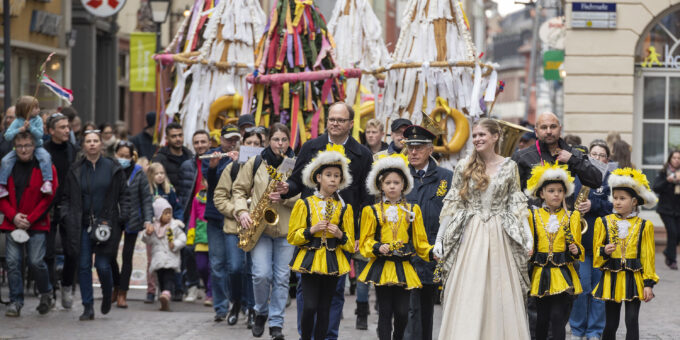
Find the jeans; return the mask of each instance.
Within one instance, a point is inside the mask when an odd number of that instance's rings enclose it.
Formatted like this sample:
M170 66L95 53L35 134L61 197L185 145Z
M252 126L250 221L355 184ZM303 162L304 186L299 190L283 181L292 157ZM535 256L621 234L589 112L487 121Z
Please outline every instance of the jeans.
M83 306L92 306L94 301L93 294L92 261L93 251L89 233L87 231L87 226L83 226L81 234L81 244L78 274L78 278ZM110 256L96 254L94 262L104 298L111 296L113 283L111 263Z
M25 244L27 250L29 267L33 274L40 294L50 293L52 290L52 286L50 282L48 270L44 260L46 249L46 233L33 233ZM23 272L23 244L16 243L8 233L6 239L6 258L8 270L8 276L10 295L10 301L23 306L24 301Z
M207 229L209 249L209 259L211 270L211 281L213 297L213 307L217 315L226 316L229 302L228 299L229 292L228 271L227 265L228 255L228 245L227 236L223 231L223 221L219 220L208 219L208 225Z
M592 297L591 293L597 284L601 280L602 272L598 269L593 267L593 255L585 255L585 261L580 263L579 274L580 279L583 290L583 293L578 295L573 305L570 320L569 319L572 334L576 336L595 337L599 338L604 330L605 322L605 303Z
M254 307L253 294L253 284L250 272L250 255L245 253L242 249L238 248L239 238L237 234L225 234L226 239L227 263L227 272L230 290L230 301L234 304L240 304L241 307L248 309Z
M257 315L268 315L269 319L269 327L283 327L285 309L288 295L289 278L290 272L288 265L294 253L294 247L288 243L285 237L273 238L267 235L262 235L258 242L251 252L252 262L252 282L254 294L254 308Z
M369 302L369 284L357 280L356 298L356 302ZM356 276L358 278L365 268L367 266L368 262L360 260L354 259L354 261Z
M344 304L344 294L346 275L344 275L339 277L332 299L328 325L328 329L326 335L326 340L334 340L338 339L339 331L339 325L342 318L342 312ZM296 291L296 299L298 319L297 324L298 328L298 332L301 336L301 322L304 305L304 300L302 290L302 286L300 283L300 274L298 274L298 283Z
M43 181L53 181L51 155L42 147L36 147L34 151L34 155L39 164L42 175ZM7 181L12 172L17 159L16 152L13 150L2 158L0 169L0 185L7 185Z

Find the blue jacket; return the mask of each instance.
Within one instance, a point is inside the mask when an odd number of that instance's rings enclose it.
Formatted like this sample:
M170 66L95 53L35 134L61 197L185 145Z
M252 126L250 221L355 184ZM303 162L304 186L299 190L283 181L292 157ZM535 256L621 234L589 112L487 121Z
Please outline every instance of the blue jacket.
M30 132L33 137L37 147L41 147L43 144L43 123L42 119L39 115L34 117L29 120L30 126L28 132ZM19 133L19 129L24 125L25 119L23 118L17 117L6 130L4 135L6 140L13 141L14 137Z
M409 165L414 181L414 187L410 193L406 196L407 202L419 205L422 211L424 224L429 244L434 245L439 228L439 218L443 205L443 201L450 187L453 174L452 171L438 166L434 160L430 159L427 170L421 178L413 167ZM417 272L422 283L425 284L433 284L433 275L436 263L434 261L426 262L418 257L413 257L411 261Z
M209 168L209 164L210 160L208 159L203 160L201 167L202 175L206 178L208 183L206 207L204 217L206 220L210 219L215 221L219 221L221 226L221 222L223 221L224 217L215 206L213 201L215 189L218 183L222 173L228 164L231 163L232 159L227 157L221 159L217 167L215 168ZM216 152L222 152L221 148L217 147L206 152L206 155Z
M588 229L584 235L583 233L581 242L587 254L592 254L593 242L593 232L596 219L611 214L613 211L613 204L608 200L611 192L608 182L610 172L607 172L602 182L602 186L596 189L591 189L588 198L591 202L591 209L583 216L588 224ZM581 189L582 185L578 177L576 177L574 195L576 196Z

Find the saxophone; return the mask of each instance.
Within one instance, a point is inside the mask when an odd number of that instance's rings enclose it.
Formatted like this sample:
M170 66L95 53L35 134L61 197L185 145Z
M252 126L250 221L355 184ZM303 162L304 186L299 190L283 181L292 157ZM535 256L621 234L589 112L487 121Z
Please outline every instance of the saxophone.
M238 247L246 252L248 252L254 248L265 228L269 225L277 225L279 221L279 216L276 210L272 208L272 203L269 195L275 191L278 183L285 180L284 176L273 167L268 164L267 171L271 179L266 189L255 207L250 213L253 223L250 228L246 229L239 225L238 230L239 242Z
M574 203L574 210L582 203L586 201L588 198L589 193L591 189L587 186L583 185L580 190ZM587 231L589 226L587 222L581 214L581 232L583 235Z

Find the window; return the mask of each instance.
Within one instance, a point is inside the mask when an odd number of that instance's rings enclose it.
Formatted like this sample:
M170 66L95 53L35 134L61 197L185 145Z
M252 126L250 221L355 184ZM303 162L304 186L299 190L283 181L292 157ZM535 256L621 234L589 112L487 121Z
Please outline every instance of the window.
M643 76L642 113L642 162L641 167L651 183L663 165L670 151L680 147L680 73L674 72L666 72L662 73L648 73Z

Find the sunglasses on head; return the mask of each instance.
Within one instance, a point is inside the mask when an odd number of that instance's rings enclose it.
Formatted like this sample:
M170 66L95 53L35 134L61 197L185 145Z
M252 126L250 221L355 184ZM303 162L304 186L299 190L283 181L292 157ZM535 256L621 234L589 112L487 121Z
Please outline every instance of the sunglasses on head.
M257 133L265 133L267 129L261 126L256 126L254 127L250 127L245 129L245 132L252 133L252 132Z
M89 129L84 131L84 134L91 134L89 133L101 134L101 130L97 129Z

